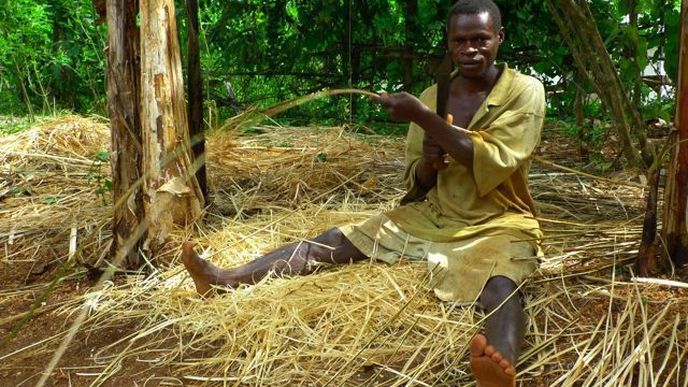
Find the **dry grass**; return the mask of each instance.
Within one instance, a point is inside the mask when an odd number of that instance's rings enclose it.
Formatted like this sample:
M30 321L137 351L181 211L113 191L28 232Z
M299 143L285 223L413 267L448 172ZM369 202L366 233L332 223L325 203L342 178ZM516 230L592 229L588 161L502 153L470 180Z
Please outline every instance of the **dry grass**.
M203 300L196 295L190 280L177 264L130 277L125 285L108 284L57 310L57 315L67 319L85 304L89 311L82 329L91 331L133 323L138 333L121 338L94 354L95 371L89 371L94 385L123 370L120 366L126 357L155 366L170 365L175 374L163 376L168 383L278 386L289 384L323 386L470 385L465 344L480 327L483 316L473 308L438 302L427 287L426 265L403 261L392 266L365 263L342 267L323 267L317 275L289 279L274 278ZM629 265L637 251L643 203L641 190L534 165L530 183L542 210L546 257L539 272L525 285L529 322L527 341L519 366L519 378L524 386L666 386L687 385L688 321L688 289L632 280ZM192 230L179 230L174 239L179 243L191 233L213 263L229 267L260 256L261 252L294 239L309 237L331 226L359 220L393 206L401 195L402 140L355 136L340 128L265 128L263 134L238 138L234 133L212 133L207 146L213 204L209 207L205 224ZM92 263L106 251L109 240L107 205L94 195L94 183L86 178L95 154L108 145L106 126L82 118L66 117L0 141L4 182L0 192L26 186L29 195L13 190L1 194L0 233L8 260L29 259L48 244L59 260L67 258L72 228L78 230L78 259ZM178 262L176 245L168 252L172 262ZM60 196L59 202L42 199Z

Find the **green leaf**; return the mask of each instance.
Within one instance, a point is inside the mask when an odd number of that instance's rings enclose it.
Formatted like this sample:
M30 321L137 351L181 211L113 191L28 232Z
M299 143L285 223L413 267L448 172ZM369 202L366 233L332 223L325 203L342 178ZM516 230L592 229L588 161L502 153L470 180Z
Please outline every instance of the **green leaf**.
M41 198L41 202L44 204L52 205L55 204L59 204L63 198L60 196L49 196Z
M107 162L109 159L109 155L108 151L98 151L95 156L96 160L100 161L101 162Z

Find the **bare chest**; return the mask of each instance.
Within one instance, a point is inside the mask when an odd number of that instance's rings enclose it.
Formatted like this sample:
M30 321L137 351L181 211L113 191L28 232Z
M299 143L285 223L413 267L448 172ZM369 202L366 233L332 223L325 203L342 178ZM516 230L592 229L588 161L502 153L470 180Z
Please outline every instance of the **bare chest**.
M464 95L450 95L449 98L447 108L448 113L453 115L453 125L455 125L463 128L467 128L478 110L486 98L488 93L478 93L480 94Z

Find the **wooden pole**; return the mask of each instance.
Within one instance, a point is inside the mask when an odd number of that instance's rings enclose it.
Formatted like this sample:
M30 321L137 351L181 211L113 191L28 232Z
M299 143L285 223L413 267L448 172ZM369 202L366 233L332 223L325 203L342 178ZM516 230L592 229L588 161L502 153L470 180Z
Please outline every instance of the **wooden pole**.
M686 219L686 212L688 208L688 66L688 0L682 0L679 63L679 72L676 93L676 110L675 121L677 145L673 155L668 177L665 198L664 221L662 231L668 254L673 262L677 265L682 265L688 263L688 231Z
M200 56L199 27L199 9L197 0L186 0L186 11L188 30L187 46L188 66L188 108L189 134L191 139L194 158L194 162L197 166L196 177L205 201L208 202L208 191L206 174L205 151L205 138L203 130L203 95Z
M676 177L678 192L678 214L680 217L680 236L672 256L675 262L679 264L685 264L688 260L688 230L686 227L686 212L688 205L688 93L688 0L683 0L681 11L681 37L680 41L679 74L676 109L675 124L679 134L679 153L678 160L679 170Z

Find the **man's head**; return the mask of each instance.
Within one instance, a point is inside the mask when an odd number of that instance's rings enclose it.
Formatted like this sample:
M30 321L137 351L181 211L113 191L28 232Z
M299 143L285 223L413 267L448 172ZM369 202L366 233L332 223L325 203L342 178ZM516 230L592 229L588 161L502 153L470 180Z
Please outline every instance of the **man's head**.
M483 13L488 13L492 21L496 33L502 28L501 21L501 13L497 5L491 0L458 0L449 11L447 19L447 32L449 32L452 20L452 18L458 15L475 15Z
M494 65L499 46L504 41L504 30L501 25L501 15L499 10L492 0L459 0L450 10L447 24L448 50L454 62L458 65L461 75L467 78L483 78Z

